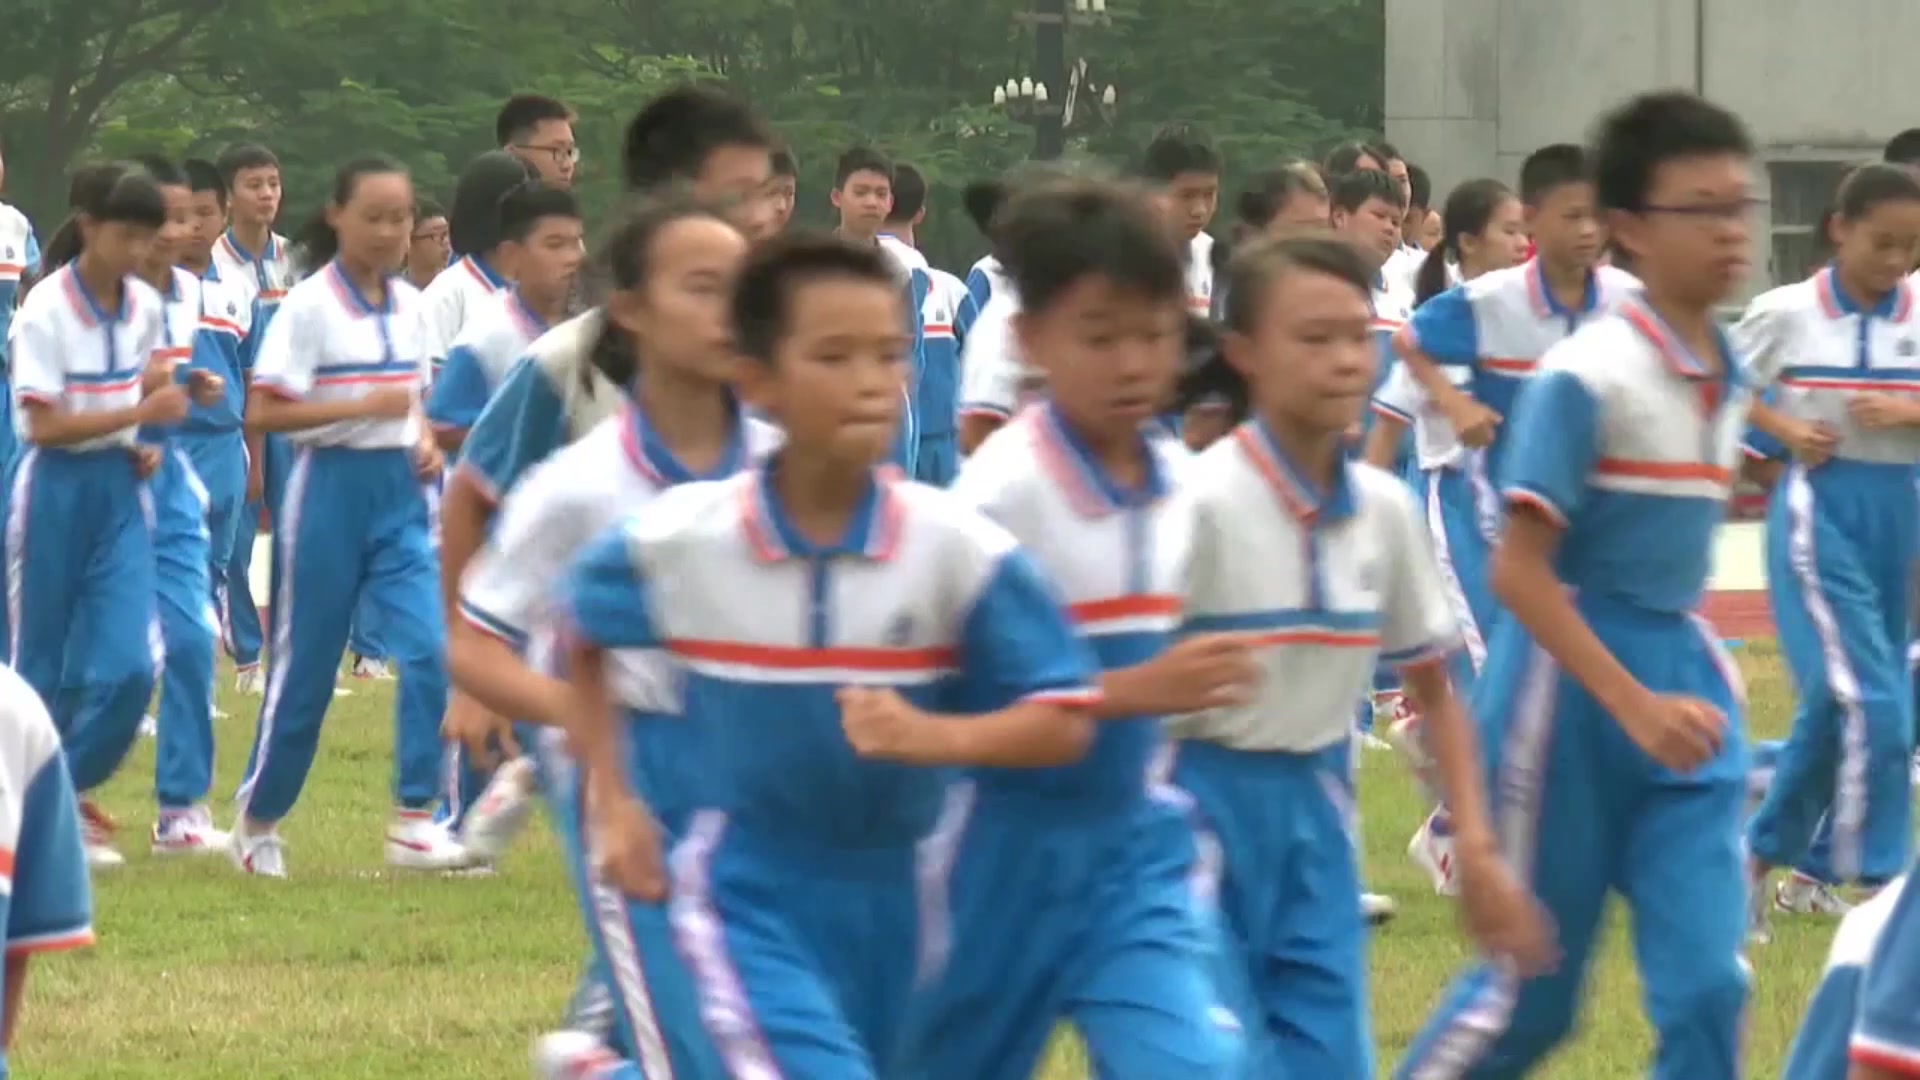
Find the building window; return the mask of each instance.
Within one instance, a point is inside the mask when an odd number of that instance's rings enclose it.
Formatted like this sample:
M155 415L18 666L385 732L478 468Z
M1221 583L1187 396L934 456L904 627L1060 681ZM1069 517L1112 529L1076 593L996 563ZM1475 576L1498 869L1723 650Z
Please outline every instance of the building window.
M1820 223L1841 181L1854 166L1852 162L1811 161L1772 162L1768 167L1771 190L1771 236L1769 276L1775 284L1800 280L1825 258L1825 238L1820 235Z

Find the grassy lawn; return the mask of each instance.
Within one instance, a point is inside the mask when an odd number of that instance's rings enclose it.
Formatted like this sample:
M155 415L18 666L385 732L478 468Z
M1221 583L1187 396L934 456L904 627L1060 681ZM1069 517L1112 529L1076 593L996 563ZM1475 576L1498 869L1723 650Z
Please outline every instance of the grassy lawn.
M151 822L152 745L144 743L105 794L105 805L121 819L129 867L100 881L96 897L98 948L47 959L36 965L14 1062L20 1074L66 1080L344 1078L439 1080L521 1076L528 1040L557 1020L578 969L583 940L552 842L536 827L495 877L483 879L394 878L383 870L381 840L387 808L390 684L353 683L355 695L337 700L304 800L287 825L291 882L243 880L222 860L162 865L145 856L145 832ZM1363 765L1362 790L1371 885L1400 899L1403 914L1373 944L1374 1021L1383 1069L1395 1061L1464 954L1447 905L1433 896L1402 850L1423 809L1393 754L1374 754ZM1581 1033L1544 1076L1569 1080L1643 1077L1649 1048L1623 918L1611 921ZM1775 1076L1823 961L1829 925L1782 918L1773 945L1757 954L1748 1061L1754 1076ZM1771 646L1759 645L1741 655L1752 695L1752 730L1774 736L1788 720L1789 695ZM257 703L225 697L217 791L224 799L238 781ZM1078 1080L1085 1072L1065 1039L1044 1080Z

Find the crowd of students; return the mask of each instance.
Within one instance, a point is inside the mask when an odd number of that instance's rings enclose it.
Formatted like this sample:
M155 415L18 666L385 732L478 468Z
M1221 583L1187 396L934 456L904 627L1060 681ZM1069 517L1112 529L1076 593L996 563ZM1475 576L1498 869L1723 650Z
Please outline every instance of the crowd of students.
M1752 148L1738 119L1691 94L1646 94L1603 116L1592 144L1535 151L1518 183L1464 182L1434 212L1428 179L1389 147L1359 143L1263 172L1238 196L1232 241L1213 241L1222 159L1197 131L1164 129L1126 182L1055 172L976 183L965 200L993 248L962 280L918 253L925 177L867 147L839 159L834 235L789 228L797 164L751 106L710 87L677 88L628 125L620 166L629 191L588 267L569 109L516 97L443 212L387 157L347 161L318 214L281 237L278 161L263 147L84 168L44 253L18 214L0 215L7 334L13 447L4 505L9 673L0 676L0 870L9 1029L30 953L90 941L88 872L124 861L89 794L119 769L158 683L155 854L223 854L248 876L289 876L285 837L341 670L399 677L388 864L422 872L485 873L541 796L556 827L592 946L573 1014L533 1049L541 1077L1031 1077L1058 1022L1075 1026L1102 1077L1373 1076L1365 931L1392 903L1361 892L1351 760L1380 691L1434 808L1409 850L1459 906L1484 959L1451 987L1394 1072L1406 1078L1526 1076L1572 1029L1604 899L1628 902L1660 1078L1740 1076L1749 943L1766 939L1766 911L1844 912L1834 884L1894 882L1909 858L1914 707L1907 648L1920 416L1910 273L1920 252L1920 181L1895 153L1850 175L1835 199L1832 264L1760 297L1730 334L1714 318L1749 270ZM1892 884L1848 919L1788 1075L1920 1076L1920 906ZM1742 473L1774 486L1769 588L1800 703L1755 815L1738 674L1698 608L1726 498ZM262 707L231 830L210 813L216 639ZM273 528L269 639L247 589L254 525Z

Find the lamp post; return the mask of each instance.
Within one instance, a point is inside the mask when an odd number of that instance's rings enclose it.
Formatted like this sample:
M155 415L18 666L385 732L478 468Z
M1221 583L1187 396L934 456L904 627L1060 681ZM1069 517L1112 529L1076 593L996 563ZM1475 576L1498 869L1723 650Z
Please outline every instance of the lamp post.
M1096 85L1088 80L1086 60L1082 59L1070 65L1067 57L1068 33L1073 26L1108 25L1107 0L1034 0L1035 10L1016 15L1016 21L1034 27L1035 77L1011 78L993 90L993 102L1020 121L1033 125L1035 136L1034 159L1053 160L1064 154L1066 134L1076 121L1094 119L1110 122L1117 102L1117 89L1110 83Z

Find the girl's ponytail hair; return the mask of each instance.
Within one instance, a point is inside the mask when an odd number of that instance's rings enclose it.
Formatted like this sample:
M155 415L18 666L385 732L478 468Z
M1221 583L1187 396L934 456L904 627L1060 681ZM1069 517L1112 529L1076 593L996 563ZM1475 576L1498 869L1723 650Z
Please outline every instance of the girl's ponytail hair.
M42 261L47 273L78 258L84 250L83 220L95 222L123 222L157 230L166 220L165 199L153 176L139 166L115 162L86 166L76 172L69 186L69 216L56 230L43 251Z
M1484 233L1499 207L1515 197L1511 189L1497 180L1483 178L1463 182L1450 193L1442 211L1443 234L1441 240L1419 265L1415 280L1415 307L1448 289L1448 264L1461 258L1461 238Z
M661 233L677 222L701 217L729 223L722 212L677 192L633 202L621 212L604 239L596 259L612 290L629 291L642 289L650 278L653 249ZM628 333L603 312L602 324L588 354L591 368L581 370L581 388L591 396L594 371L622 390L630 386L640 372L640 358Z

